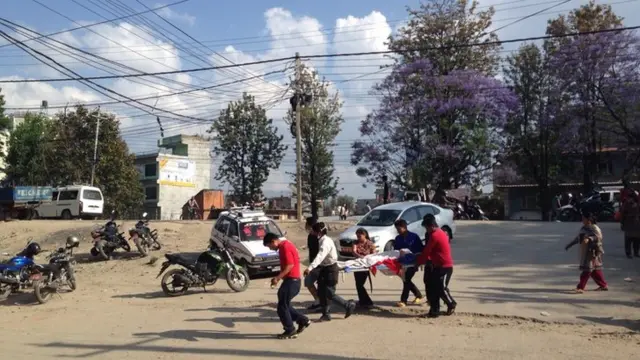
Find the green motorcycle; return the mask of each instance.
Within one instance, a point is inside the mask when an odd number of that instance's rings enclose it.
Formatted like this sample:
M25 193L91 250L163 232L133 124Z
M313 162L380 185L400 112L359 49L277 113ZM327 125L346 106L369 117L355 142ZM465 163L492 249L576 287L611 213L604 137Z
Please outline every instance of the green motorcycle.
M162 278L161 285L163 292L168 296L174 297L184 295L190 287L202 287L206 293L206 286L211 286L215 284L220 277L224 277L229 287L236 292L244 292L248 287L250 282L249 275L246 269L236 264L227 249L225 243L222 248L214 250L210 249L200 254L195 261L184 255L180 254L164 254L167 260L162 265L160 272L156 278L160 277L171 265L177 265L181 268L173 268L166 272Z

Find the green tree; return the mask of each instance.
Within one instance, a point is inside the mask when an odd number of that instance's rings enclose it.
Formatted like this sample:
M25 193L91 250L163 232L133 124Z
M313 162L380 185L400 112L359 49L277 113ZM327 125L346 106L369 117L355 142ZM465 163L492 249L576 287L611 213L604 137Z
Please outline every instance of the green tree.
M301 113L301 152L302 158L301 165L302 191L304 200L310 203L312 216L318 217L318 201L331 197L336 195L339 178L334 176L335 169L334 164L334 155L331 149L338 134L343 120L341 112L342 103L339 98L338 93L330 93L328 82L319 79L316 73L303 66L300 81L300 89L302 93L312 96L311 102L300 109ZM296 136L295 113L290 109L284 120L291 125L291 134L295 140ZM298 179L296 173L291 173L293 180L292 186L296 190Z
M52 135L53 133L52 121L42 114L36 113L26 113L24 121L15 128L9 141L9 149L6 159L7 167L6 171L7 175L7 180L17 185L48 184L51 180L48 168L53 166L52 159L47 157L54 153L54 149L49 148L54 144Z
M35 116L11 138L12 143L23 144L25 152L20 152L18 148L13 152L9 162L12 176L21 181L34 181L28 185L41 185L62 186L70 184L86 184L90 182L96 126L100 118L100 128L98 142L98 160L96 164L94 185L101 189L105 197L105 212L115 210L122 214L137 213L141 207L144 195L139 179L139 173L134 165L134 158L120 134L119 123L113 114L102 112L98 109L89 110L81 105L71 111L57 114L50 122ZM42 166L30 167L30 157L44 159ZM40 142L39 146L33 146L35 142Z
M5 103L4 96L2 93L2 89L0 89L0 149L5 149L5 145L6 139L2 134L9 130L10 124L10 120L4 113L4 109ZM4 158L6 154L4 151L0 151L0 160ZM0 171L3 171L5 169L0 168Z
M214 146L213 152L223 159L215 178L229 184L233 189L233 196L241 202L261 201L263 197L262 186L267 180L271 169L277 169L283 158L288 146L282 145L283 136L278 134L272 120L267 118L265 109L255 103L254 97L245 93L241 100L229 103L226 109L222 110L219 117L213 124L209 132L213 134Z

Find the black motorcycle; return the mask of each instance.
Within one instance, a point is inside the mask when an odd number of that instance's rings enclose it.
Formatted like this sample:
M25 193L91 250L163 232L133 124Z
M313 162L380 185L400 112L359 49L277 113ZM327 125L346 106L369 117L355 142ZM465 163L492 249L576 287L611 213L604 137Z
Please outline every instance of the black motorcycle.
M76 281L72 264L73 254L73 249L79 246L79 241L75 237L73 241L68 240L66 246L57 250L48 256L49 262L47 265L37 265L36 268L38 274L34 279L33 285L35 297L40 304L44 304L51 299L54 293L58 293L62 289L67 287L73 292L76 288Z
M481 208L477 203L473 203L475 204L470 205L468 213L469 217L473 220L478 220L487 221L489 220L482 209Z
M195 261L180 254L164 254L167 260L163 263L157 278L171 265L177 265L183 267L171 269L165 273L161 281L161 286L164 293L168 296L173 297L183 295L187 292L190 287L202 287L206 293L206 286L214 285L221 276L224 276L229 287L236 292L243 292L248 288L250 280L249 275L246 269L236 264L228 251L225 243L223 247L215 250L211 249L200 254Z
M105 260L109 260L115 251L121 248L127 252L131 252L131 248L123 232L119 232L118 227L113 219L102 227L94 230L90 233L93 239L94 245L90 251L91 255L95 257L99 257Z
M464 208L461 203L456 203L452 208L452 210L454 214L454 220L469 220L469 215L465 212Z
M135 245L142 256L148 256L149 249L154 250L160 250L162 246L158 239L158 232L156 228L152 230L148 227L149 222L146 218L148 213L144 212L142 216L142 219L137 222L134 228L129 229L129 234Z

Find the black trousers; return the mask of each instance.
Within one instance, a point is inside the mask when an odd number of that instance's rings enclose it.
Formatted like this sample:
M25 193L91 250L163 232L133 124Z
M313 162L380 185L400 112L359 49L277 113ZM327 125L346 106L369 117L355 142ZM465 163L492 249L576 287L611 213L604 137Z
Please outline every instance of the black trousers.
M633 250L633 254L636 255L640 255L640 237L630 237L625 235L624 242L625 248L625 252L627 256L631 256L632 254L632 248Z
M367 270L367 272L354 272L355 283L359 302L360 306L372 306L373 302L368 293L365 286L368 279L369 279L370 274Z
M440 313L440 299L442 299L448 307L455 306L456 303L449 291L448 286L453 272L453 268L433 268L430 273L427 284L427 296L430 307L430 313Z
M301 287L301 283L300 279L295 279L287 278L283 280L277 294L278 298L277 313L285 331L290 332L295 331L294 322L300 324L308 321L307 317L296 310L291 304L292 299L299 293Z
M411 267L406 269L403 286L403 289L401 295L401 302L405 303L408 301L409 293L413 293L416 298L423 298L422 294L418 288L413 282L412 280L418 269L417 267Z
M425 287L425 291L427 294L427 302L429 302L428 292L429 287L428 283L429 285L430 276L431 278L432 267L428 266L425 266L424 269L423 280Z
M336 294L336 286L338 282L338 278L339 270L336 264L330 266L322 267L319 273L318 280L318 292L319 300L323 314L330 314L331 300L345 309L347 308L347 301Z

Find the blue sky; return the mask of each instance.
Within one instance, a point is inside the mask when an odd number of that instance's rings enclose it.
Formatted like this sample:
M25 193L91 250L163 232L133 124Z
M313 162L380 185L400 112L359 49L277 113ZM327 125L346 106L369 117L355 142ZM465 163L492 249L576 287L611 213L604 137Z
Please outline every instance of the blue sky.
M108 69L96 69L69 56L67 44L141 71L167 71L285 57L300 51L302 55L385 50L386 37L400 26L406 18L405 6L417 7L418 1L271 1L222 1L190 0L157 12L168 21L205 45L199 45L151 13L144 19L136 17L55 36L59 43L38 44L32 41L28 43L82 75L108 75ZM215 117L228 101L235 100L244 90L253 93L258 101L270 109L268 113L285 135L285 143L294 144L282 119L287 103L277 101L285 95L290 71L208 91L194 91L184 95L170 95L174 92L217 84L285 69L286 62L267 65L166 76L169 80L146 78L135 82L127 80L101 80L100 84L132 98L152 97L142 103L159 108L167 135L181 132L202 133L208 127L197 120L177 120L165 111L200 119ZM358 137L358 123L378 102L366 92L383 74L373 74L386 60L376 56L327 61L317 60L310 63L339 90L345 103L343 110L345 122L335 146L336 169L343 192L358 197L373 197L373 186L364 187L349 163L350 143ZM135 0L37 0L73 20L66 19L32 0L4 0L1 16L35 31L46 34L121 16L127 11L125 5L142 12L144 7ZM75 82L0 84L10 109L37 107L41 100L48 100L51 107L80 102L102 102L111 100ZM123 131L132 151L151 151L160 135L154 118L142 110L121 104L100 106L119 115ZM15 47L0 48L0 79L45 78L65 77L26 55ZM494 5L497 11L494 20L496 28L555 5L562 1L493 0L480 2L480 7ZM587 1L571 1L499 31L500 39L508 39L543 35L546 21ZM289 172L295 169L293 148L286 156L280 169L273 172L266 187L269 194L288 193ZM636 0L601 1L612 5L619 14L627 15L625 23L630 26L640 24L640 1ZM173 1L144 0L144 5L154 8ZM2 30L23 41L26 36L0 25ZM118 73L129 71L114 65ZM519 45L509 45L506 50L514 49ZM341 83L355 77L359 80Z

